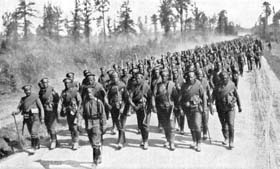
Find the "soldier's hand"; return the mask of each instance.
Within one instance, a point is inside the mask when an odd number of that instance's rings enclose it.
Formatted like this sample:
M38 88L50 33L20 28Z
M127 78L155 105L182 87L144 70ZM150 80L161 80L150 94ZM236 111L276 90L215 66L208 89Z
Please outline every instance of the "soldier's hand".
M242 108L240 106L238 109L239 113L243 112L242 111Z

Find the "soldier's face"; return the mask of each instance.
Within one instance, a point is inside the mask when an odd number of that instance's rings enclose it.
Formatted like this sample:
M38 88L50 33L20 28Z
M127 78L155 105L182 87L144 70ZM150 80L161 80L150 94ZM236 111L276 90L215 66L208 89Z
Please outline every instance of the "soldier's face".
M195 81L195 77L194 73L189 73L188 76L187 81L191 83L192 85Z
M66 89L72 88L71 87L71 83L69 82L65 82L64 84Z
M135 78L136 82L136 84L141 84L142 80L142 76L138 74L137 74Z
M24 93L27 95L25 96L30 96L31 94L31 89L28 89L24 90Z
M48 87L48 83L46 82L42 82L41 85L42 83L42 88L47 88Z
M95 77L93 76L89 76L87 81L89 81L87 82L91 85L94 84L95 80Z
M161 75L162 79L163 82L167 82L169 78L168 74L166 73L164 73Z
M119 81L118 76L115 76L111 78L112 82L115 83Z
M155 71L155 76L156 78L160 77L160 75L159 71Z
M202 80L203 76L204 75L200 74L196 77L200 80Z

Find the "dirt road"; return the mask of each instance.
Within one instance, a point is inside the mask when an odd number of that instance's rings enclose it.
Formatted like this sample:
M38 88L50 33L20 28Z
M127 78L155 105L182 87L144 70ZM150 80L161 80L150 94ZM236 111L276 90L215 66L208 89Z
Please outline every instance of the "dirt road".
M236 148L229 150L220 143L223 139L221 131L221 127L216 114L210 117L209 125L212 139L212 144L208 141L204 141L202 145L202 152L199 153L189 148L191 141L189 130L185 127L186 134L184 136L176 134L176 150L172 152L162 146L165 141L164 136L156 131L157 121L156 116L154 113L151 120L151 129L149 142L150 146L148 150L142 150L139 146L141 136L136 134L136 115L129 116L126 132L128 143L125 148L119 151L115 149L117 136L108 134L104 137L103 162L98 168L160 168L211 168L215 169L220 168L244 169L269 168L275 168L279 167L278 162L280 158L279 149L279 133L280 129L279 122L280 88L279 90L280 83L270 68L265 59L262 59L263 68L250 73L246 73L240 80L239 91L242 103L243 113L236 113L235 130L235 144ZM81 136L81 148L76 151L72 151L67 143L70 143L70 136L68 131L61 131L59 137L62 144L60 148L50 151L45 145L32 156L25 153L18 153L7 158L0 162L0 169L51 169L68 168L66 169L79 168L84 169L91 168L92 150L85 135Z

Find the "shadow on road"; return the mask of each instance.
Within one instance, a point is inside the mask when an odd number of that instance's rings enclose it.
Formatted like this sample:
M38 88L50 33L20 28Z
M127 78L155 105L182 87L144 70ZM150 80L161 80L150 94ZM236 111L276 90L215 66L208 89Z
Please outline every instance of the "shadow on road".
M87 167L82 164L84 164L88 165L89 164L93 164L90 162L81 162L69 160L65 161L51 161L37 160L39 161L35 161L39 163L46 169L52 169L50 168L52 164L53 165L57 165L55 166L64 165L68 165L74 168L85 169L90 169L93 167Z

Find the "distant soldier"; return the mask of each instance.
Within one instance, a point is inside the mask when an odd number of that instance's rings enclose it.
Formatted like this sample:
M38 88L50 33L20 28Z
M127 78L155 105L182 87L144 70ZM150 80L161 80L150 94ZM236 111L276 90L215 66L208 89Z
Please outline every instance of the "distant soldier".
M236 88L238 88L239 76L239 74L238 69L235 65L232 70L231 76L232 78L233 83L235 84Z
M66 74L66 78L73 80L72 81L72 86L78 89L80 88L80 84L77 80L76 82L74 76L75 78L75 74L72 72L70 72Z
M161 76L162 82L158 83L155 87L154 89L153 100L155 100L151 103L153 103L154 111L157 112L158 117L159 121L162 126L164 130L167 141L165 145L167 147L169 143L169 147L171 151L175 151L175 146L174 142L175 138L173 123L174 115L174 107L178 102L178 94L175 86L173 82L169 80L169 74L168 70L162 70L161 72Z
M86 89L86 94L87 96L83 104L83 117L85 121L86 130L87 132L90 143L93 149L93 161L96 165L101 163L101 156L102 136L103 132L105 132L106 120L106 116L104 107L102 101L95 97L93 91L94 90L90 87Z
M82 82L81 86L87 85L88 82L87 81L86 76L91 73L90 72L89 70L85 70L83 71L84 79L83 78Z
M245 58L245 53L243 52L241 52L238 56L237 60L239 68L240 75L243 76L245 61L246 63Z
M101 67L100 70L101 73L98 79L98 82L102 85L105 90L108 83L109 79L108 75L105 71L104 67Z
M81 114L80 110L82 101L82 99L76 87L73 87L73 83L71 79L67 78L63 80L65 87L60 96L60 100L59 100L57 112L63 117L65 117L66 116L69 129L71 133L72 141L72 148L73 150L77 150L79 146L79 136L78 125L81 119Z
M40 148L40 143L39 132L41 124L42 123L43 123L45 118L44 115L44 109L38 95L31 92L32 85L26 85L22 87L22 88L26 96L22 97L18 106L18 111L13 113L13 115L16 115L20 113L23 115L23 123L26 124L30 135L31 135L31 147L35 150Z
M49 86L48 82L49 84L48 78L42 78L40 82L41 85L39 93L39 97L44 109L45 115L45 123L48 133L50 136L50 149L52 149L56 148L57 144L57 136L56 132L58 115L57 112L57 108L59 99L59 95L58 94L54 89L53 87Z
M193 142L194 143L190 146L193 148L200 153L201 149L201 137L202 119L202 115L205 114L206 106L206 98L205 93L200 81L196 79L195 73L193 72L188 72L185 76L186 81L183 85L181 91L180 100L181 106L187 118L189 128L190 128L192 136Z
M261 68L261 62L262 52L260 48L261 47L257 47L256 51L255 52L255 60L256 68L259 69Z
M121 119L120 121L121 116L123 113L126 98L127 98L126 93L127 95L125 84L121 81L119 80L119 76L117 72L113 72L110 77L111 81L111 82L108 87L108 92L107 96L109 109L110 109L113 122L116 124L119 134L118 136L117 147L118 149L122 149L124 145L126 142L124 127L124 126L121 125Z
M216 87L220 82L220 76L219 76L223 69L222 70L222 66L221 62L217 62L215 66L215 68L213 74L211 75L210 82L210 86L212 89Z
M148 149L148 144L149 126L151 114L150 110L151 106L151 91L149 86L145 81L142 74L138 73L136 76L136 84L130 94L129 101L132 107L135 111L137 116L137 120L138 126L141 132L142 137L142 141L140 145L142 146L144 150Z
M221 83L214 89L213 94L213 101L215 101L218 114L220 122L222 126L222 132L225 139L223 143L224 145L228 145L228 141L229 143L229 147L231 150L234 146L234 128L235 108L235 104L237 103L239 112L242 112L241 106L237 90L234 84L230 79L228 73L224 72L220 75L221 79Z
M123 68L122 70L122 74L120 78L122 82L123 82L127 85L129 78L130 80L130 74L129 76L127 68Z

